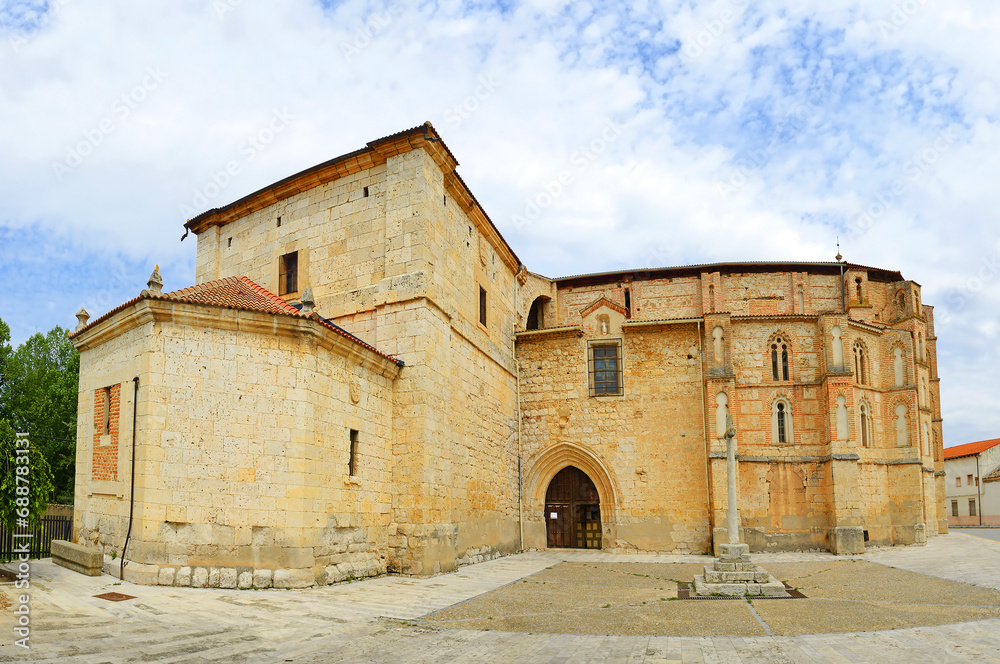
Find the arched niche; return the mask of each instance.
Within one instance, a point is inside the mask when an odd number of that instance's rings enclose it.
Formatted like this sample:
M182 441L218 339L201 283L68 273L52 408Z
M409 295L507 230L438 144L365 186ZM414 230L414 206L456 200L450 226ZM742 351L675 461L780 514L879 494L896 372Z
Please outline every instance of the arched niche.
M545 306L551 298L544 296L540 296L535 298L530 307L526 321L525 330L536 330L545 328L544 313Z
M547 448L528 461L524 479L525 546L529 548L545 548L547 538L544 510L547 491L553 478L563 469L572 466L583 472L593 483L598 493L602 525L602 544L604 548L613 548L616 534L615 522L620 502L620 490L610 469L600 457L590 450L576 443L561 442Z

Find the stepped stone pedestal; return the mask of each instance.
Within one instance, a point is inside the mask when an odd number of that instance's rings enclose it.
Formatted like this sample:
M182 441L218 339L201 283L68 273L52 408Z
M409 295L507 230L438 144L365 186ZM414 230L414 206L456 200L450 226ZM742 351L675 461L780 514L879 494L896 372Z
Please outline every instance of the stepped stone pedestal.
M695 575L694 584L695 595L710 596L714 595L788 597L783 584L768 572L751 561L749 554L749 544L721 544L719 557L713 566L705 566L703 575Z

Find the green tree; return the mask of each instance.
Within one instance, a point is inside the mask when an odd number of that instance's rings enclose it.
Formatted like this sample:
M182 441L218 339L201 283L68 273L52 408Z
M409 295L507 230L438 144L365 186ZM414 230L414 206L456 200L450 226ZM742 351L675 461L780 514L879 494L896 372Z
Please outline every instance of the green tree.
M6 383L6 366L12 351L10 344L10 330L8 325L0 318L0 415L2 415L5 402L4 396Z
M12 352L0 350L0 418L7 419L12 427L21 432L28 432L35 447L47 460L52 472L55 492L52 500L62 503L73 503L75 467L75 447L79 375L79 354L68 339L66 330L57 326L46 334L36 333Z
M18 519L22 518L32 525L37 524L46 511L53 488L52 472L44 455L40 454L38 448L29 438L27 442L19 441L14 430L5 419L0 419L0 520L11 530L18 524Z

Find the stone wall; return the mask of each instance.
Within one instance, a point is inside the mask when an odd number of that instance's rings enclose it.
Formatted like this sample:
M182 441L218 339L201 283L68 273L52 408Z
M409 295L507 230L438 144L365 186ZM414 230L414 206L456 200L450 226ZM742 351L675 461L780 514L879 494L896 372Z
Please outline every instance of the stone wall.
M755 550L830 549L844 554L863 550L865 530L873 544L918 543L941 528L941 440L932 309L919 304L919 291L912 282L886 281L884 273L848 268L842 285L836 272L742 270L738 266L698 275L685 268L672 275L616 274L561 279L551 297L542 283L531 283L532 294L547 296L545 330L518 335L524 451L528 477L525 523L528 546L543 546L545 531L541 500L559 465L578 465L583 471L613 475L595 484L606 484L616 503L601 501L606 546L660 550L708 548L724 539L726 512L725 448L717 413L731 412L738 426L742 534ZM613 398L588 396L587 343L603 338L621 338L625 395ZM669 466L670 488L652 484L657 458L675 456L680 448L691 453ZM779 376L775 377L770 346L775 342L787 355L787 378L780 354ZM775 406L783 402L785 441L779 440ZM622 536L640 523L645 536ZM561 460L558 465L548 462L546 448ZM862 404L868 414L862 434ZM649 416L659 427L643 424ZM903 404L902 425L896 409ZM849 311L841 312L841 297ZM899 372L895 350L901 353Z
M127 553L126 578L142 583L217 585L253 576L252 585L270 584L300 586L384 573L387 565L391 467L392 383L397 367L313 321L191 305L140 302L156 320L130 330L118 320L122 343L133 340L128 352L112 340L90 349L84 337L81 358L88 366L113 349L129 359L127 371L140 377L139 390L134 519ZM78 483L76 540L121 556L128 496L124 481L113 503L106 496L94 500L95 482ZM352 430L356 431L355 473L349 474Z
M386 437L393 455L389 566L395 571L421 575L454 568L457 564L495 556L519 549L517 518L516 369L513 357L514 305L518 287L515 278L518 268L505 244L462 195L451 171L445 172L427 149L414 149L391 155L383 163L314 187L219 226L214 226L199 235L198 281L242 274L277 292L277 265L280 254L299 251L300 288L312 284L318 312L367 342L407 363L393 391L393 425ZM480 322L480 288L486 295L486 323Z

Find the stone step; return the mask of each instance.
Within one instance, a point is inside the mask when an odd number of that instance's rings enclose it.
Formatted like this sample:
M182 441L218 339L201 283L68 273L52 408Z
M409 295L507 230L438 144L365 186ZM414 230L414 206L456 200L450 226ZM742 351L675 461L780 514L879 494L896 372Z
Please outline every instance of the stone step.
M755 582L757 572L718 571L709 566L704 566L704 578L710 583L744 583Z
M716 571L723 572L754 572L758 571L758 567L756 563L750 562L723 562L716 560L713 567Z
M694 580L694 593L699 596L727 595L732 596L764 596L777 597L788 596L782 583L770 575L767 575L768 581L763 583L713 583L709 581L702 575L695 575Z

